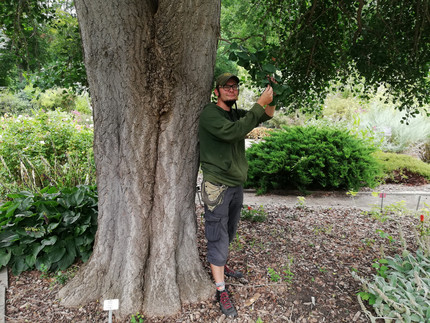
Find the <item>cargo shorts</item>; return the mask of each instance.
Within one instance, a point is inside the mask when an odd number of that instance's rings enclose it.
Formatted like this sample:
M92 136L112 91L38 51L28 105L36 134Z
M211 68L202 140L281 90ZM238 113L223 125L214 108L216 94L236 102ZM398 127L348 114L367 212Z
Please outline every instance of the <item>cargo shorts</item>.
M207 241L207 259L209 263L218 266L223 266L227 263L229 244L235 239L238 224L240 217L243 204L243 190L242 186L230 187L223 185L218 185L205 181L202 183L202 197L205 209L205 234Z

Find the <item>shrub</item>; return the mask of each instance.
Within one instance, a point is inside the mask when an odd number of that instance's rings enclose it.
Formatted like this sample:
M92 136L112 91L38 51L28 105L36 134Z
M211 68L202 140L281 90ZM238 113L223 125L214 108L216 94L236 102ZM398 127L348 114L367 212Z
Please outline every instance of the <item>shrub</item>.
M44 189L38 194L23 192L9 195L10 200L0 206L0 267L8 265L16 276L26 270L36 268L40 270L65 270L78 259L85 262L92 252L93 243L97 227L97 217L98 213L97 204L98 200L95 187L80 186L70 189L65 189L61 191L53 187Z
M0 115L9 114L22 114L27 112L34 108L34 106L30 99L25 92L21 91L15 94L3 88L0 92Z
M74 110L78 111L82 114L87 115L91 115L92 111L91 110L89 94L83 89L78 93L69 89L59 88L48 89L43 91L28 84L24 89L14 93L5 89L0 90L0 115L8 114L10 115L27 114L32 115L34 110L60 110L64 112L70 112Z
M430 134L430 118L422 113L416 116L408 119L408 123L401 123L408 113L405 111L399 111L394 108L394 106L384 105L377 101L375 101L370 106L368 113L360 115L360 127L374 129L375 132L379 134L383 142L381 148L383 151L400 153L407 151L408 148L414 145L426 142Z
M329 94L326 99L324 108L323 112L324 116L332 120L352 120L354 116L358 113L365 112L365 107L359 99L355 97L348 95L346 91L342 93L337 93Z
M11 117L1 117L0 134L0 181L1 185L0 192L16 190L16 188L35 190L50 185L60 187L73 187L79 184L91 184L95 182L95 170L92 146L93 142L93 133L92 128L77 124L72 115L61 112L51 111L46 113L39 111L32 117L25 116Z
M374 187L377 183L377 177L380 172L380 166L372 154L376 149L363 141L349 134L347 130L334 129L326 126L318 127L314 126L304 127L295 126L274 132L262 142L251 146L247 151L247 157L249 161L248 179L244 186L257 188L259 194L271 189L297 188L302 191L311 188L335 188L356 190L360 187L365 186Z
M394 180L393 175L398 174L406 176L407 173L418 174L424 177L428 180L430 180L430 165L424 162L417 158L408 155L391 153L378 152L374 155L379 161L382 167L384 174L385 179L389 179Z
M430 164L430 140L429 138L428 142L424 143L421 148L419 152L419 156L422 161L427 163Z

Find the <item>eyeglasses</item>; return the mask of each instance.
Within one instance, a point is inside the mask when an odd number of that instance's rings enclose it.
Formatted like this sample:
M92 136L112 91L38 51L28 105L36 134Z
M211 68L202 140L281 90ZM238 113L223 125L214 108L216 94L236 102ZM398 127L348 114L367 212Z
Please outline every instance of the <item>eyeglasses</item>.
M238 90L239 89L239 85L238 84L234 84L232 85L227 85L219 86L222 88L227 91L233 90L234 91Z

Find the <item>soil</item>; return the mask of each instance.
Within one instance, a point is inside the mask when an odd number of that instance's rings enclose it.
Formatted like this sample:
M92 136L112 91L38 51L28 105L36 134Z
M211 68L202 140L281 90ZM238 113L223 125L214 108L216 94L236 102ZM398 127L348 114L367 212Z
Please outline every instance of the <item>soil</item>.
M419 223L418 215L404 214L399 222L393 215L387 215L386 221L354 207L334 207L330 208L276 205L264 205L266 217L264 222L241 221L236 240L231 244L229 266L244 273L245 279L238 280L227 277L226 281L239 315L233 320L222 315L214 299L186 306L176 316L165 318L144 318L144 322L257 322L309 322L369 322L357 299L361 286L351 275L352 270L370 280L375 271L372 265L377 259L401 253L402 249L399 239L399 227L401 227L410 250L415 251L414 229ZM102 310L102 305L96 301L80 308L66 308L60 305L57 294L61 286L60 281L69 274L51 276L35 271L28 271L15 278L9 270L9 287L6 294L6 322L107 322L108 313ZM198 204L196 214L198 225L199 250L202 261L209 275L210 271L205 258L206 250L202 209ZM394 238L392 242L381 236L380 231ZM112 322L130 322L131 318L120 321L114 318ZM259 204L249 205L254 209L259 209ZM402 185L399 190L408 190Z

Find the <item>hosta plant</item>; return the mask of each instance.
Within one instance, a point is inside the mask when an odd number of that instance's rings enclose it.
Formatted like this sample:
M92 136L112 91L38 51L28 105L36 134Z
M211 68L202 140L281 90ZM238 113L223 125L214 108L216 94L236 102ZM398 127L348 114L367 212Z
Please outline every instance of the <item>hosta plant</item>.
M66 269L78 259L85 262L92 252L93 243L97 227L97 217L98 213L97 204L98 200L95 187L81 186L71 189L67 188L60 191L54 187L44 189L39 193L22 192L9 195L10 200L0 206L0 266L9 266L16 276L26 270L35 268L53 271Z

